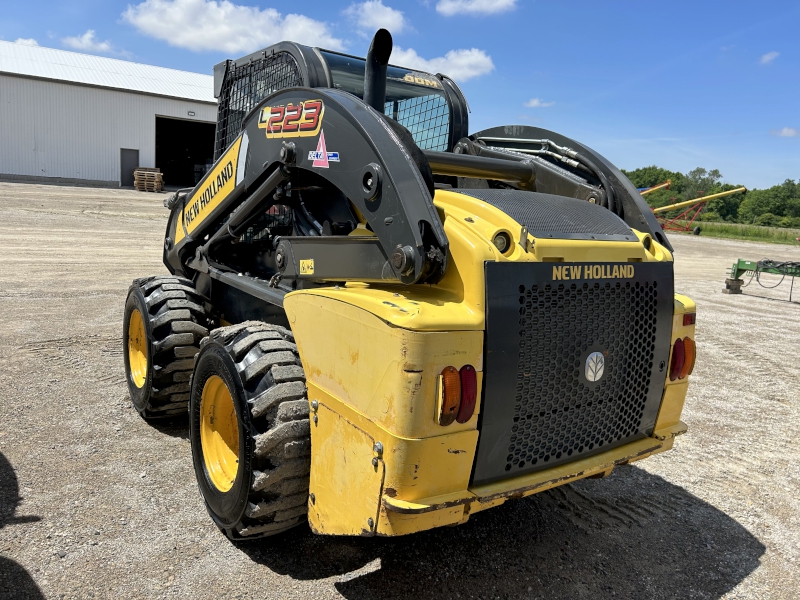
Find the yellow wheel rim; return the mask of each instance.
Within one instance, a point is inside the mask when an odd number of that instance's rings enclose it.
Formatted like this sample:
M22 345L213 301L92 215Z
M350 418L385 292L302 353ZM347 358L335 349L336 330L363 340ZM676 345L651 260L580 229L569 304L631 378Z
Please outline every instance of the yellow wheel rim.
M219 376L213 375L206 381L202 393L200 409L200 434L202 451L207 473L211 481L219 491L226 492L230 490L237 476L239 464L239 435L238 422L231 393L225 383Z
M141 314L138 309L134 309L131 313L129 320L128 335L128 350L130 374L133 383L139 388L143 387L146 380L148 364L147 361L147 343L145 325Z

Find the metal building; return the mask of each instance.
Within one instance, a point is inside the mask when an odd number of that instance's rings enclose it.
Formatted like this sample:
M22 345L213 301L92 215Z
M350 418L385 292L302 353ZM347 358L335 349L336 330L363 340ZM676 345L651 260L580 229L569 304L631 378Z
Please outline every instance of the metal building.
M0 180L37 181L108 186L133 185L133 167L160 167L167 186L192 186L213 156L217 102L213 94L213 76L58 50L0 41Z

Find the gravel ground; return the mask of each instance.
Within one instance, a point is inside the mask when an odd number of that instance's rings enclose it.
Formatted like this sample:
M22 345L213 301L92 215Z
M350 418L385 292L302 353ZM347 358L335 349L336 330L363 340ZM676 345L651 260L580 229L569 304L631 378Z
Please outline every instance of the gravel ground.
M395 539L317 538L304 526L279 537L239 546L229 543L205 514L192 471L186 425L152 426L141 420L129 402L123 374L121 320L126 289L133 277L162 273L161 247L166 218L161 195L122 191L0 183L0 405L0 598L583 598L797 598L800 584L800 428L799 401L800 303L788 304L788 282L770 292L751 284L740 297L721 294L725 271L736 258L800 259L800 248L675 236L677 289L698 301L698 360L684 417L690 428L671 452L616 470L609 479L581 481L476 515L467 524Z

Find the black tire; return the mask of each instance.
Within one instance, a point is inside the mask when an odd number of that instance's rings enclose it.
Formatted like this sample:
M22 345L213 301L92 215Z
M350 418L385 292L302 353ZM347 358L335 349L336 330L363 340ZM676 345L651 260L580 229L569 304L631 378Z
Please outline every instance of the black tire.
M199 487L209 513L219 528L232 540L254 539L281 533L306 521L311 453L309 411L305 378L292 333L283 327L253 321L214 330L201 344L192 380L190 407L190 435L194 467ZM224 381L232 398L238 424L238 470L230 490L221 491L213 482L207 469L201 438L201 407L203 392L210 378L216 375Z
M696 226L693 230L693 235L698 236L701 234L701 228L700 226Z
M190 378L200 341L206 336L211 323L204 307L204 298L195 290L192 281L181 277L169 276L160 276L135 280L130 287L125 307L123 325L123 349L126 377L131 399L138 412L146 419L173 418L187 414L190 389ZM146 375L143 380L132 372L129 345L131 318L134 311L138 311L142 318L146 340Z

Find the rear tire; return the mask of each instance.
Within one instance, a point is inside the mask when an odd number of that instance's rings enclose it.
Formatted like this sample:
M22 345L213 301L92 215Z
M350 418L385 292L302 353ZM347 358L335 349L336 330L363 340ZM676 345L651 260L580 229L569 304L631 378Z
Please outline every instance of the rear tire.
M200 340L207 336L210 323L203 304L204 299L195 289L191 281L182 277L161 276L135 280L129 289L123 319L123 351L127 383L132 401L138 412L146 419L173 418L187 413L191 375Z
M190 435L194 467L199 487L209 513L217 525L232 540L254 539L281 533L307 520L310 464L310 421L305 378L292 333L283 327L253 321L214 330L201 344L192 380L190 407ZM234 454L238 457L238 467L234 472L228 467L233 462L225 457ZM218 391L220 379L224 382L228 396ZM234 419L236 435L232 433Z

